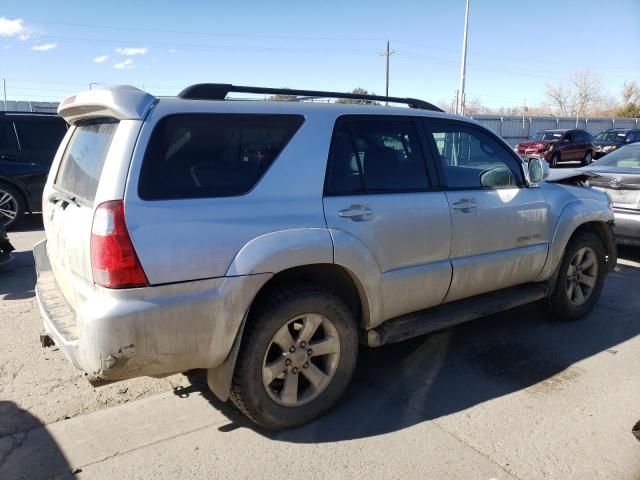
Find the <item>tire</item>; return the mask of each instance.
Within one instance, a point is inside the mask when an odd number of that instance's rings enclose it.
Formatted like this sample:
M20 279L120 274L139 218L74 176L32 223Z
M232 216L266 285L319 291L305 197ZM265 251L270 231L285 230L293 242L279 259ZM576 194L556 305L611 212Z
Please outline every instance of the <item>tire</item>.
M570 321L580 319L589 313L597 302L601 293L606 275L606 257L605 248L601 240L596 234L589 232L579 234L570 240L561 263L554 289L549 296L539 302L539 306L549 315L557 319ZM580 252L584 252L581 262L581 268L576 272L575 264ZM583 267L588 263L590 254L594 256L593 263L595 270L591 267ZM593 277L593 286L588 287L584 282ZM577 273L582 277L581 281L574 280ZM580 301L579 292L583 297L583 301Z
M591 151L587 151L582 161L582 165L586 166L592 163L593 159L593 156Z
M550 163L550 168L556 168L560 162L561 160L561 154L558 152L557 152L552 155Z
M254 422L268 429L283 430L307 423L326 413L341 397L351 380L356 363L358 351L358 339L357 330L352 314L345 304L333 293L323 288L307 284L298 284L278 291L258 306L246 325L233 377L230 397L237 408ZM308 355L315 346L319 349L322 341L325 347L333 353ZM313 331L312 325L316 325L315 333L305 342L307 327Z
M8 184L0 182L0 228L10 229L10 228L15 226L21 221L25 211L25 205L21 193L14 187Z

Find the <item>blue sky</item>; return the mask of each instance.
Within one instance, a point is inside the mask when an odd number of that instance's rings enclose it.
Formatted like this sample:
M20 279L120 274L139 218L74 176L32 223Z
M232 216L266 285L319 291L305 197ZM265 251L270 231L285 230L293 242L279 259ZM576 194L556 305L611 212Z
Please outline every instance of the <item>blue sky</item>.
M113 0L109 2L0 0L0 77L6 78L8 99L56 100L88 86L90 82L109 84L133 84L159 95L177 94L186 84L212 82L347 91L359 86L380 94L384 94L384 59L379 56L388 38L395 53L391 59L390 95L419 97L433 102L452 99L458 86L465 0L379 1L353 2L333 0L313 1L167 1ZM561 81L580 69L589 69L600 77L606 90L617 96L624 81L640 80L640 0L471 0L467 79L467 95L491 106L521 105L525 97L531 106L543 101L545 84Z

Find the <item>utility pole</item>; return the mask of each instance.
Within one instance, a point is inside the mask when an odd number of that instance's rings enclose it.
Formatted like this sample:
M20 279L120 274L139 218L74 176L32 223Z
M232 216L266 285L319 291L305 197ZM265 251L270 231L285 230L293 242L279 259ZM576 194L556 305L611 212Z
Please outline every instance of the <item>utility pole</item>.
M386 75L385 92L385 96L389 96L389 64L390 56L394 54L396 50L390 50L390 43L391 42L387 41L386 46L386 51L380 54L380 56L382 56L386 57ZM385 102L385 105L388 105L388 102Z
M460 82L458 100L456 107L456 113L460 115L464 115L465 101L465 84L466 62L467 40L468 27L469 5L469 0L466 0L466 6L464 28L463 40L462 53L461 65Z
M6 80L7 79L3 78L3 83L4 101L4 111L7 111L7 103L6 86Z

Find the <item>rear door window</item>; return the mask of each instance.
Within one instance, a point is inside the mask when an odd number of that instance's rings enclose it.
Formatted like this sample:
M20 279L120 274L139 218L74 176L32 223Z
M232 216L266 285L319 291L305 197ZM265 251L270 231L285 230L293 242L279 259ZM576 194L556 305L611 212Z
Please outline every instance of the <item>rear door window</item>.
M216 114L174 114L166 117L159 121L152 134L144 158L138 188L140 199L151 200L221 197L243 195L253 188L303 123L304 117L296 115Z
M333 137L326 182L326 195L343 195L363 193L396 193L422 191L430 189L425 160L418 136L415 120L409 118L393 116L385 117L344 116L337 121Z
M84 122L78 125L69 142L64 153L54 184L62 190L90 202L94 200L106 157L119 122L114 119L98 119Z

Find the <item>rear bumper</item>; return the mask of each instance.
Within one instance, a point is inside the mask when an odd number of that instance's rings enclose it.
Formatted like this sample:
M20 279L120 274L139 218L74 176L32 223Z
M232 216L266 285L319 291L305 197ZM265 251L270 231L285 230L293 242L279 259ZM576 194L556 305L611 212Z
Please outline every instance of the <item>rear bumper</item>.
M73 364L79 369L106 380L118 380L147 375L158 375L198 368L212 368L222 363L230 351L248 308L259 289L272 275L266 274L212 279L160 286L121 290L113 290L96 287L74 309L67 301L58 286L47 255L46 240L33 247L38 275L36 294L45 329Z
M614 208L615 223L613 230L616 236L617 243L631 245L640 245L640 211L636 212Z

